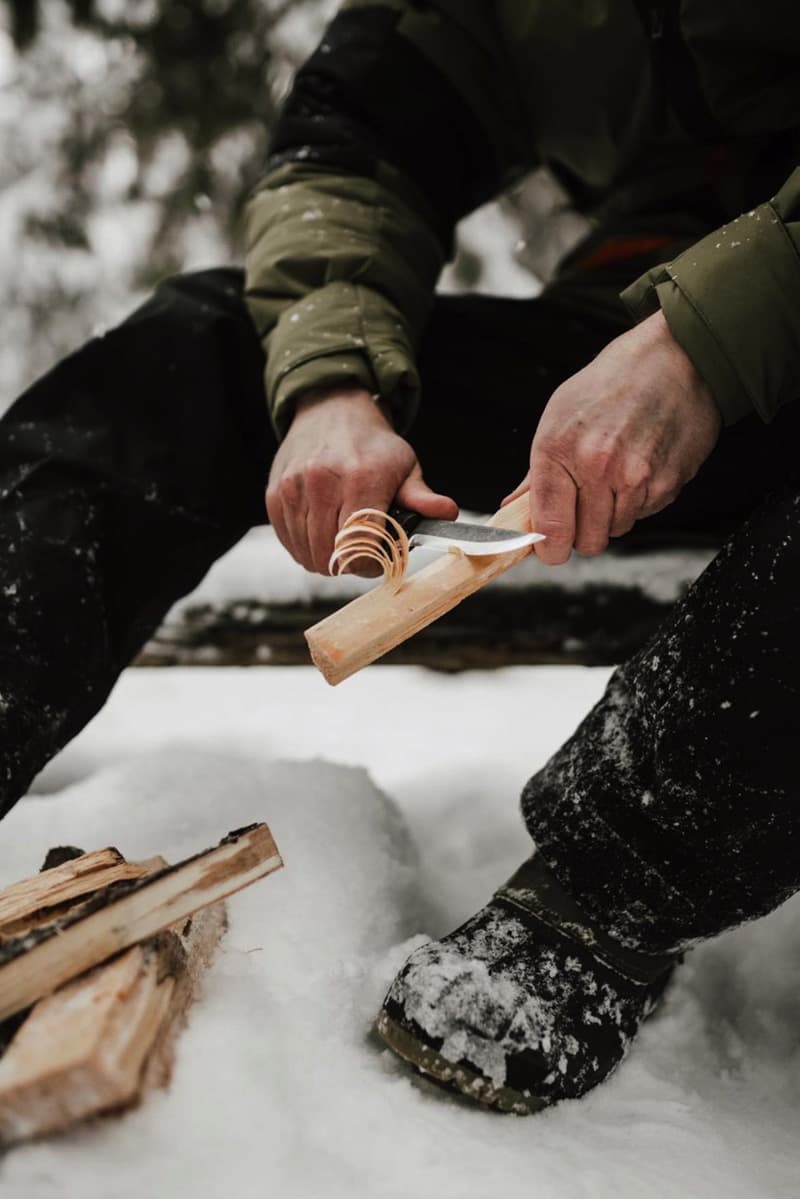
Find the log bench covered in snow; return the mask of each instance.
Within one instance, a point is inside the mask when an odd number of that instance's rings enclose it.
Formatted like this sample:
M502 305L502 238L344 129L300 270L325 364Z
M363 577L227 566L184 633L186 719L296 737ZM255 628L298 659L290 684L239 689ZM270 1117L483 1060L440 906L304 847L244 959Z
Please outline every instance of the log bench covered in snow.
M645 545L612 549L596 559L573 558L567 565L552 570L531 559L522 562L506 575L476 592L382 658L385 663L423 665L446 671L528 664L612 665L624 659L641 646L716 551L712 543L660 546L651 540ZM204 666L309 665L310 659L303 631L340 609L350 599L376 584L347 578L328 580L307 574L291 561L267 529L255 530L212 570L203 584L175 608L138 658L138 665L195 665ZM432 561L423 551L413 551L421 564Z

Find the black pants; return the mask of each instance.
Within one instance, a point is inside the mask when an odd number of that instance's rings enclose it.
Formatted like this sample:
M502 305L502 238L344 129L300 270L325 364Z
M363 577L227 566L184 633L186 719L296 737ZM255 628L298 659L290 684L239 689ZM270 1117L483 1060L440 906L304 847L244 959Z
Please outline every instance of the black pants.
M740 529L648 647L617 672L603 700L570 741L525 789L524 812L531 833L574 894L621 938L646 949L674 946L770 908L800 886L799 823L793 738L798 726L800 587L800 501L797 479L800 404L768 429L753 417L725 432L712 457L669 510L637 527L636 536L680 539ZM263 494L275 446L262 395L262 352L243 305L241 273L221 269L171 280L123 325L66 359L22 396L3 419L0 449L0 601L5 638L0 651L0 813L7 811L45 762L86 724L173 602L195 586L215 559L264 518ZM628 323L620 309L587 303L565 282L532 302L459 297L439 300L423 341L420 364L427 399L411 435L430 484L471 508L490 511L525 473L530 440L555 385L583 366Z

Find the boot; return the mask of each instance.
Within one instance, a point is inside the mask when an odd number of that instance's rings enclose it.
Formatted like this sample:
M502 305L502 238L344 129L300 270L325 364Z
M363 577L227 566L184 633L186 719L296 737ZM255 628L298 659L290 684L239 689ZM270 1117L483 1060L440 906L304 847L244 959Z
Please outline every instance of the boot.
M485 907L448 937L421 947L410 958L392 984L376 1022L376 1030L386 1044L418 1070L454 1090L500 1111L526 1115L564 1099L578 1098L607 1078L623 1059L643 1020L652 1012L673 972L676 956L645 954L623 947L590 922L547 869L540 855L533 855Z

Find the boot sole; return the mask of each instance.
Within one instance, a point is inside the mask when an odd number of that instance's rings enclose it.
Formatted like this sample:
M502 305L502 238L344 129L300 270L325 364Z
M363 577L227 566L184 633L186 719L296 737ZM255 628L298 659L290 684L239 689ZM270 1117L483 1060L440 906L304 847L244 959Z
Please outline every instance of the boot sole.
M382 1008L375 1023L375 1031L391 1050L422 1073L480 1103L504 1113L525 1116L539 1112L549 1105L539 1097L504 1086L496 1086L476 1071L461 1063L453 1063L395 1022Z

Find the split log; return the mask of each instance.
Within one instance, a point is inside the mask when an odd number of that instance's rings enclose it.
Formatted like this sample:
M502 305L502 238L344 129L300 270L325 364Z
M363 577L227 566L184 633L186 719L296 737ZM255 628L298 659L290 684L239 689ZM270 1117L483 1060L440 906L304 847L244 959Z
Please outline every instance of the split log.
M279 868L283 863L267 826L262 823L230 834L215 847L174 866L167 866L142 877L112 883L62 915L0 944L0 1020L5 1020L110 957L188 917Z
M84 897L114 883L142 877L148 873L148 863L128 863L116 848L106 848L75 857L58 866L45 869L37 875L7 887L0 894L0 942L20 935L34 927L49 921L79 898Z
M305 633L312 659L328 683L335 685L385 654L456 606L465 598L510 569L532 552L532 546L514 552L476 558L453 554L445 555L405 580L396 591L380 587L359 597ZM529 498L526 493L498 512L487 522L492 526L524 532L529 531Z
M66 970L75 975L85 960L72 943L77 934L86 935L95 959L115 952L125 941L130 947L43 997L30 1011L4 1021L0 1031L0 1103L0 1147L63 1130L80 1121L139 1102L150 1088L165 1085L170 1078L175 1038L227 924L225 904L220 898L282 864L267 826L257 825L228 835L218 846L172 868L161 857L129 864L115 848L83 854L78 850L55 851L58 864L51 867L52 850L41 873L0 893L0 979L0 993L10 974L18 973L17 989L23 986L31 956L36 968L27 980L30 993L40 990L48 971L50 991ZM133 946L138 929L158 926L163 930ZM52 962L35 961L50 946Z
M5 1146L65 1129L82 1120L138 1103L147 1091L169 1081L175 1041L203 970L210 962L226 924L225 903L219 902L144 944L133 946L120 956L73 981L37 1004L16 1034L0 1063L0 1144Z

